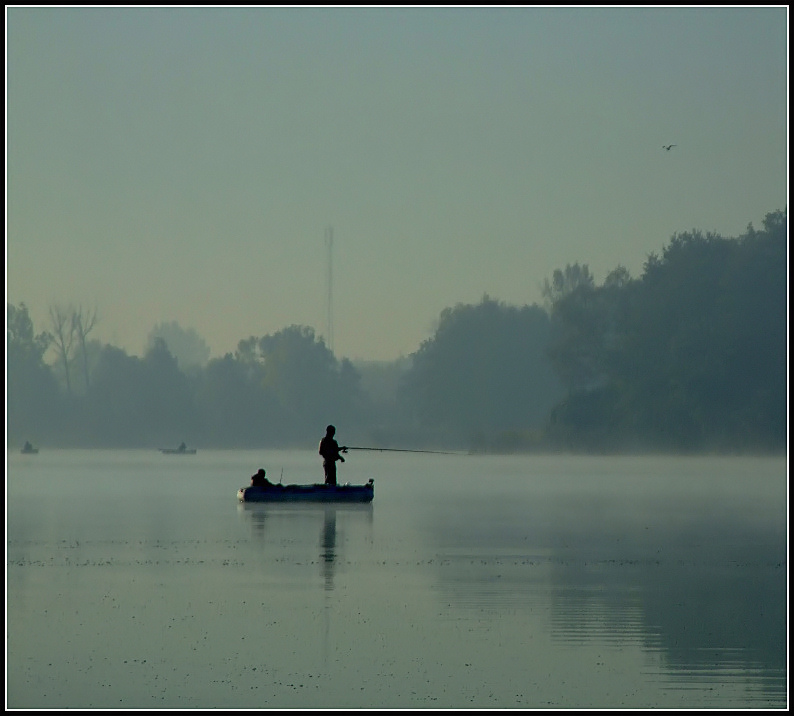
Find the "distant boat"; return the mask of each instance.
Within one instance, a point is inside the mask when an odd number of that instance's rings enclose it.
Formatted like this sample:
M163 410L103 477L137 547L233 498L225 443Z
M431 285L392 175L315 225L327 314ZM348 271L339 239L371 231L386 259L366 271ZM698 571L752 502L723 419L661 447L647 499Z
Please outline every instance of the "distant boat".
M371 502L374 497L374 480L370 479L365 485L327 485L323 484L291 485L272 484L265 486L254 486L246 487L238 489L238 500L243 502Z
M26 442L21 451L22 454L38 454L39 450L32 445L31 443L26 441Z
M196 448L188 449L183 441L178 448L160 448L161 453L165 454L186 455L191 455L196 454Z

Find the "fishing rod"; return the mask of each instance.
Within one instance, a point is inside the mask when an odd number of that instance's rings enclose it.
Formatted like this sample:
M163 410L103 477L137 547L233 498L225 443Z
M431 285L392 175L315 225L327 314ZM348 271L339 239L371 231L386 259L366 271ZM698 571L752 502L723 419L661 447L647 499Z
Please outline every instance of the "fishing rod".
M422 453L445 454L451 455L460 453L430 450L423 450L401 449L392 448L370 447L354 447L346 446L339 449L343 452L350 450L379 451L394 451L401 452Z

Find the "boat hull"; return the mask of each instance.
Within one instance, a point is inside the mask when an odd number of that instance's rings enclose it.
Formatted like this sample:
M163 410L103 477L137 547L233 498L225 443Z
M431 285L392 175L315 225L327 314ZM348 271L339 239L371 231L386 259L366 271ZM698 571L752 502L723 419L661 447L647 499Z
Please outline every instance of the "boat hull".
M238 500L242 502L347 502L364 503L371 502L374 497L374 481L370 480L366 485L346 485L328 486L323 484L303 485L287 485L253 486L238 489Z
M169 455L195 455L197 451L196 449L185 449L185 450L165 448L160 448L161 453Z

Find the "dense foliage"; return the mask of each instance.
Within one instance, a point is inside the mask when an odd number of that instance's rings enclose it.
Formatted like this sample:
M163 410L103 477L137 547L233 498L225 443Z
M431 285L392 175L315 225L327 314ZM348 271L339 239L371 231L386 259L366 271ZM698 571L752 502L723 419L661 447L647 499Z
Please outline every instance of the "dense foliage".
M547 437L565 446L595 449L656 448L682 450L783 448L786 440L787 390L787 217L780 212L766 216L762 232L749 227L746 235L733 240L697 231L675 235L660 256L649 256L641 279L631 280L623 269L615 270L600 287L581 285L552 302L554 333L549 352L568 389L568 397L553 411Z
M413 357L413 366L406 374L400 395L405 411L421 434L432 435L448 443L462 443L478 448L487 447L496 436L516 431L537 431L541 429L552 407L562 396L562 389L545 352L549 343L550 323L548 314L538 306L511 307L490 299L486 296L479 305L461 305L443 310L435 335L423 343Z
M20 306L7 305L6 392L7 433L21 439L28 435L49 434L56 430L59 421L57 413L61 403L59 387L53 374L43 359L52 338L46 331L36 335L27 308L23 302Z
M411 356L386 366L338 360L309 326L291 326L271 335L240 340L236 352L207 361L207 346L197 334L174 323L154 326L143 358L87 338L98 314L53 307L51 331L36 333L25 304L7 306L7 441L19 445L26 439L48 446L161 447L185 442L206 447L271 447L314 444L330 421L339 425L347 443L411 447L442 445L482 450L547 449L600 450L650 449L691 450L782 450L787 438L787 216L780 211L765 217L764 228L731 240L697 231L674 235L660 256L649 255L641 277L634 279L620 265L597 286L587 267L575 264L554 272L544 287L545 306L509 306L485 296L478 305L459 305L442 311L435 333Z

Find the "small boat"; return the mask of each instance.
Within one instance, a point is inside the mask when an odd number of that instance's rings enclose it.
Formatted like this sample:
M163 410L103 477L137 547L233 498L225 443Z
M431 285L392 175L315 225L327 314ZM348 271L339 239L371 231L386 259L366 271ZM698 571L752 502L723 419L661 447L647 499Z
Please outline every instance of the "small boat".
M240 502L357 502L362 503L371 502L374 497L374 480L370 479L365 485L352 485L348 484L331 486L326 484L291 485L271 484L264 486L251 486L238 489L237 497Z
M197 452L195 448L189 450L183 442L179 447L175 448L160 448L161 453L165 454L174 455L193 455Z
M31 442L26 442L20 452L23 454L38 454L39 450L32 446Z

